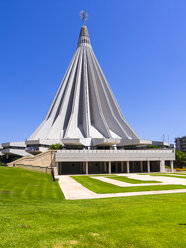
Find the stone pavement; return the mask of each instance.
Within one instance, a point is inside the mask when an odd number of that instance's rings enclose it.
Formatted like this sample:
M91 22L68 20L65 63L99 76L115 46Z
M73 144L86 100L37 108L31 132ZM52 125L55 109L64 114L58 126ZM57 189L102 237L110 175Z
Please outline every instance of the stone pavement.
M181 178L172 177L156 176L147 175L135 174L131 174L133 173L129 174L128 173L127 177L133 179L144 180L148 180L161 181L163 183L169 184L173 184L186 185L186 179L179 177ZM124 175L126 176L126 174L117 174L121 176Z
M117 193L101 194L97 194L89 190L73 179L69 176L59 176L55 178L59 178L59 184L64 195L64 196L67 200L90 199L106 198L115 197L123 197L130 196L147 195L164 194L177 193L186 193L186 189L165 190L157 191L149 191L137 192ZM148 175L128 174L127 175L130 179L131 178L142 180L155 180L164 182L166 184L181 184L186 185L186 179L176 178L171 178L160 176L155 177ZM121 175L125 175L126 176L126 174L119 174L121 177ZM129 187L130 186L132 185L127 183ZM158 183L154 184L158 186ZM166 179L171 179L169 180ZM177 180L174 179L179 179ZM120 182L123 183L125 182Z
M92 177L92 178L105 182L121 187L131 187L136 186L134 187L139 186L145 186L160 185L166 185L171 183L144 183L136 184L128 183L117 180L104 177L100 176L98 177ZM159 181L157 180L152 180L155 181ZM119 176L121 176L120 174Z
M95 198L95 197L97 194L89 190L73 179L69 176L58 176L59 178L59 184L61 189L63 193L65 198L68 199L90 199Z

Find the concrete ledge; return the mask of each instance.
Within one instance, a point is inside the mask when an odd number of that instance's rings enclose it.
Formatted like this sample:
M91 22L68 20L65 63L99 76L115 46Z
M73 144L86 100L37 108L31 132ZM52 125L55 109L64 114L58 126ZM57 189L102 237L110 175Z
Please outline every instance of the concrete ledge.
M78 162L83 161L90 161L88 162L95 161L93 162L102 161L150 161L171 160L175 160L175 153L174 149L152 149L148 150L58 150L56 153L56 162L69 162L74 161Z
M41 153L37 155L33 156L26 156L12 162L8 163L8 166L16 166L21 164L26 166L28 165L44 167L50 167L52 163L54 166L55 162L55 155L56 151L46 151L48 152Z
M47 167L35 166L30 165L16 164L16 167L27 169L31 170L35 170L40 172L51 173L52 169L52 168Z

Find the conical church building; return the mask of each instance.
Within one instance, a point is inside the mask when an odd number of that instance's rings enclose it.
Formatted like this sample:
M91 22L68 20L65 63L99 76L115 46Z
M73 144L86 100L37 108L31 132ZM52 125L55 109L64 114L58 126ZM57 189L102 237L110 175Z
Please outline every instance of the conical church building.
M80 32L78 44L76 51L69 66L45 119L28 140L60 140L65 145L93 147L91 146L110 146L118 144L127 140L139 140L139 137L126 121L121 111L105 77L93 51L88 33L87 27L83 25Z
M87 28L84 24L81 28L77 48L53 101L44 120L31 136L26 141L26 151L33 155L47 151L51 144L61 143L64 149L56 151L55 156L55 164L57 167L58 174L106 173L119 172L127 172L164 171L165 165L165 160L174 160L174 154L173 150L165 147L170 145L159 142L165 149L153 150L146 149L148 145L153 144L153 142L148 140L142 140L139 136L126 121L93 51Z

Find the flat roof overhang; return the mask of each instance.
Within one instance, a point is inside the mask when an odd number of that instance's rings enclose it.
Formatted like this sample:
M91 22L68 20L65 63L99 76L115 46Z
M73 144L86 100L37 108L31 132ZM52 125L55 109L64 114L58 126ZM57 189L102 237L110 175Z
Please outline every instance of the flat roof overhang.
M26 147L26 146L25 142L4 142L6 143L2 143L1 145L3 148L4 149L10 147L22 147L20 148L24 147L22 148Z
M62 143L65 145L80 146L84 146L85 144L84 145L83 139L77 138L64 138L63 140L62 138Z
M61 143L60 140L48 139L39 139L35 140L26 140L25 143L28 147L29 146L34 145L32 146L37 145L46 145L50 146L52 144Z
M28 154L26 150L25 152L25 149L18 149L10 148L6 148L1 151L4 155L14 155L25 156L29 155L29 152Z
M141 146L146 145L151 145L152 143L152 141L150 140L134 139L122 139L120 143L119 142L118 146L136 146L143 145Z
M175 150L173 149L152 149L148 150L142 149L144 150L57 150L55 158L56 162L70 162L74 161L78 162L83 161L136 161L150 161L171 160L175 160Z
M121 139L115 138L94 138L92 141L92 146L110 146L118 144L121 142Z

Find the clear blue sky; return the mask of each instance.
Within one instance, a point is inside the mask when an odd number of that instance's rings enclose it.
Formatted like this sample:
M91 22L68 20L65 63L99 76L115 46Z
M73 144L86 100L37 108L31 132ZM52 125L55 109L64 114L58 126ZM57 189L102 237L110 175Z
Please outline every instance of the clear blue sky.
M171 142L177 136L186 135L186 0L95 0L91 1L71 0L34 0L30 1L20 0L0 0L0 142L13 141L19 141L27 139L38 126L44 118L53 99L76 48L81 24L79 16L80 9L88 10L89 18L87 24L93 49L126 119L141 137L145 139L162 140L162 134L169 135Z

